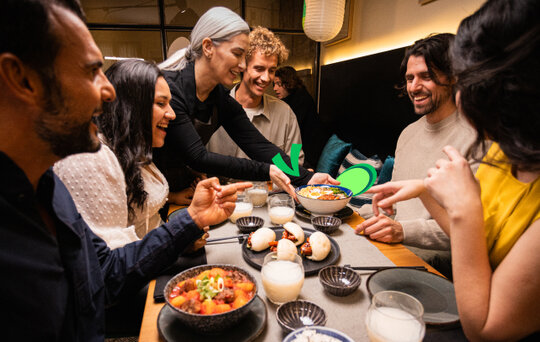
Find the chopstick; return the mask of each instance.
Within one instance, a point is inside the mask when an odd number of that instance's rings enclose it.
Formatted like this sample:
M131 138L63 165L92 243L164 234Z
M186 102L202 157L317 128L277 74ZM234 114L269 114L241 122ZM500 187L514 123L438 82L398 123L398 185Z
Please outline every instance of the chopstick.
M219 238L207 239L207 244L209 243L221 241L228 240L237 239L239 243L243 242L244 239L248 237L248 234L241 234L243 235L232 236Z
M352 266L347 264L343 267L348 268L355 270L364 270L369 271L373 270L374 271L386 269L400 268L405 269L415 269L420 270L427 271L426 267L422 266Z

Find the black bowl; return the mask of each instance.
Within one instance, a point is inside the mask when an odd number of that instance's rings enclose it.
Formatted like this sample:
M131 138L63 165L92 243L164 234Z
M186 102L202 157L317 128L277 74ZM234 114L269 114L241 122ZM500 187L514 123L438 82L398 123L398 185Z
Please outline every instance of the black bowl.
M297 300L281 304L276 311L276 318L279 324L286 332L290 332L296 329L307 326L324 326L327 319L325 312L321 307L309 301Z
M339 218L331 216L314 216L311 218L311 222L313 226L316 230L320 231L326 234L330 234L338 230L342 222Z
M183 324L199 333L208 334L213 334L218 333L230 327L238 322L249 312L249 308L257 294L257 283L254 277L245 270L235 265L216 264L197 266L186 270L173 277L167 284L164 290L164 294L166 302L176 315L176 316ZM170 303L169 296L173 288L180 282L186 279L194 277L206 270L211 269L217 267L227 270L235 270L245 275L249 280L255 284L255 294L245 305L227 312L218 314L206 315L189 313L174 306Z
M338 266L327 266L319 271L319 280L323 286L323 288L331 294L337 296L346 296L354 292L359 286L361 282L360 276L353 270L349 268Z
M264 225L264 221L262 218L255 216L247 216L236 219L236 224L240 231L245 234L252 232L253 232Z

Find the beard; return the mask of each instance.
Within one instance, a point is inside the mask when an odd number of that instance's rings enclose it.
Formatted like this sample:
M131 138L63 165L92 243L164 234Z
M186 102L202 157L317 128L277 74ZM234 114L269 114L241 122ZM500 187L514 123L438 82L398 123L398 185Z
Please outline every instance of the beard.
M452 92L446 89L443 91L439 91L439 96L434 97L432 92L425 92L413 95L409 93L409 97L413 104L416 115L427 115L436 112L440 108L442 104L446 103L450 99ZM425 105L421 106L416 106L414 103L414 96L428 96L428 101Z
M61 158L74 154L88 152L96 152L101 148L101 143L96 134L91 132L92 121L82 122L77 122L69 107L65 104L64 97L57 82L49 87L48 94L45 94L44 113L37 118L35 123L36 131L39 137L48 143L53 154Z

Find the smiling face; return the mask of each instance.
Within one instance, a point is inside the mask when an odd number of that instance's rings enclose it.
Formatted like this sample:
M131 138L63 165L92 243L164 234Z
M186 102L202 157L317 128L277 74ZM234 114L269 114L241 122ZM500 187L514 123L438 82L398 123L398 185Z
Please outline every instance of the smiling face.
M55 100L43 99L44 111L36 120L36 131L43 140L49 143L52 153L59 157L64 157L72 154L84 152L96 152L100 147L100 143L97 137L97 127L92 121L93 117L100 115L103 102L115 100L115 92L102 70L103 59L100 51L83 22L72 13L59 7L55 13L55 31L61 43L61 47L55 61L55 69L57 89Z
M176 116L171 106L170 105L171 95L169 87L166 81L163 77L158 77L156 84L153 108L152 129L152 147L156 147L158 148L163 146L166 134L166 130L170 120L174 120Z
M249 39L247 34L238 34L227 41L217 44L213 44L210 50L211 58L211 65L218 82L226 86L231 87L239 74L245 70L245 55L248 47Z
M246 70L243 75L242 84L241 86L249 93L251 97L262 97L267 87L271 85L274 80L276 70L277 70L278 59L277 55L271 55L269 56L265 55L259 51L256 51L248 62Z
M280 78L276 76L274 80L274 84L273 89L276 94L276 95L278 98L283 100L285 98L290 94L284 86Z
M442 106L452 101L451 95L451 87L437 84L431 77L423 56L411 56L408 61L406 75L405 74L407 92L414 106L415 113L421 115L427 115L435 113ZM446 84L449 82L448 78L434 68L434 72L438 79L439 83Z

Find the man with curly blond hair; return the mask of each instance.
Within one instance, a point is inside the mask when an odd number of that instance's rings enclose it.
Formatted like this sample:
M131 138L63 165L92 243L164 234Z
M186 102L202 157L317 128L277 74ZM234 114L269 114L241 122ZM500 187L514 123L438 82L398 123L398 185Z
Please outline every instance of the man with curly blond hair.
M250 43L246 56L246 68L242 75L241 82L231 90L230 95L236 99L242 106L251 122L266 138L288 154L290 154L292 144L301 144L301 134L295 114L286 103L273 96L266 94L264 90L273 85L276 70L280 64L286 61L289 52L282 42L274 33L267 29L259 26L252 30L249 36ZM223 128L219 128L214 134L207 145L208 151L243 158L248 158L246 154L236 145ZM300 165L303 165L304 154L301 150L299 161Z

